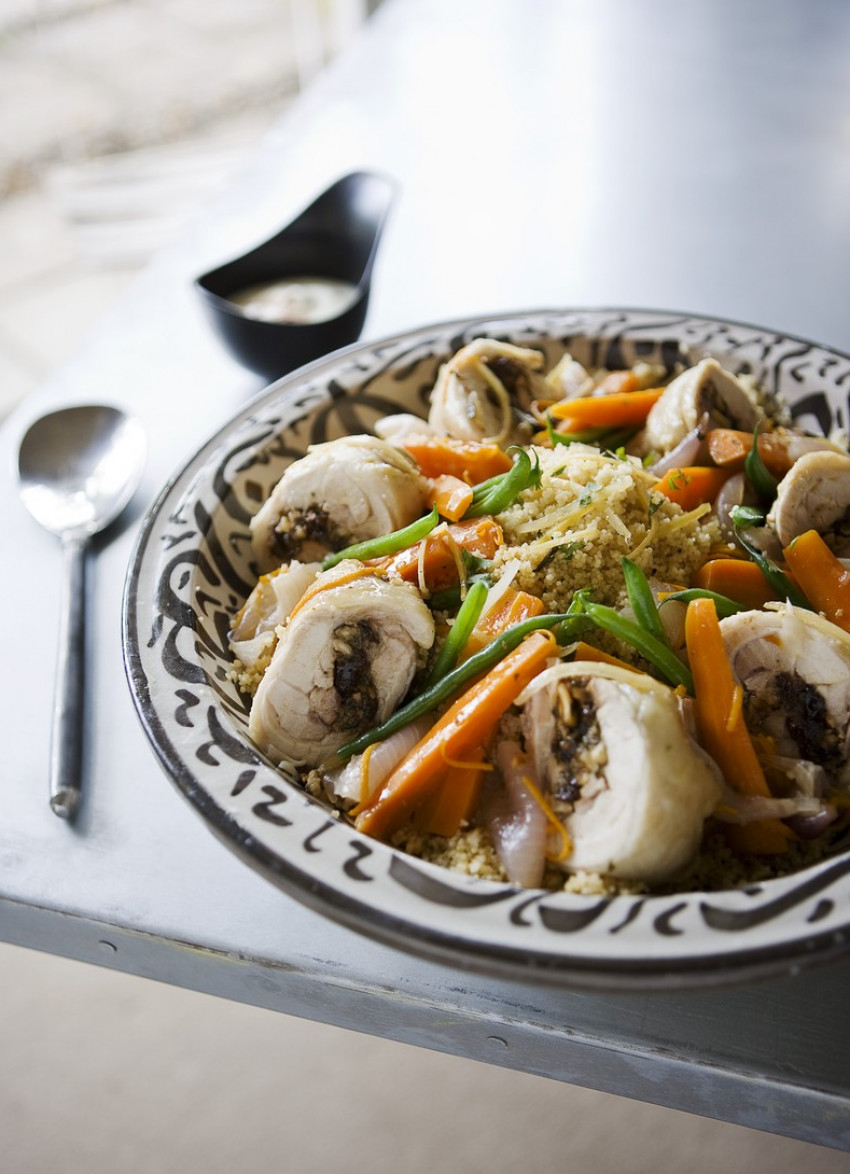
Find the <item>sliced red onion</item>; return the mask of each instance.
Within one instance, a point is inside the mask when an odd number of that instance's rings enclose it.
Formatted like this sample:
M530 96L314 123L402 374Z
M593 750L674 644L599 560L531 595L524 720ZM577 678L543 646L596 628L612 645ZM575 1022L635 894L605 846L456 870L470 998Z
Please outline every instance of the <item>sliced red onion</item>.
M720 821L741 824L747 824L766 819L788 819L795 816L810 817L819 816L823 808L821 801L809 796L799 796L788 798L776 798L765 796L745 795L727 788L715 815Z
M530 763L517 742L506 741L498 744L496 759L504 786L499 789L489 788L484 807L485 822L499 857L511 882L519 886L533 888L541 884L544 872L547 835L547 822L545 814L525 783L524 777L533 777Z
M763 754L760 758L762 765L770 771L777 772L788 782L783 789L799 795L820 798L825 794L829 782L827 774L823 767L809 760L772 754Z
M829 451L846 452L843 448L824 437L799 434L783 428L782 432L786 442L786 449L789 462L792 464L811 451Z
M820 811L812 815L798 815L791 818L786 822L801 839L814 839L823 833L837 817L837 809L831 805L825 804Z
M395 768L430 728L430 718L420 718L374 746L369 756L367 785L368 797L372 796ZM352 757L345 766L336 771L326 772L323 780L337 798L357 803L362 801L364 754Z
M650 577L649 582L650 589L658 609L658 614L672 648L677 651L685 647L685 618L687 610L687 605L677 600L664 602L665 597L676 590L672 585Z
M531 760L530 765L535 781L545 778L546 767L551 755L551 750L555 732L555 721L552 705L554 685L536 689L522 706L522 727L526 745L530 752Z
M718 519L723 537L728 541L735 543L735 528L731 518L732 509L743 504L746 487L746 482L743 472L731 476L721 488L714 503L714 509Z
M694 465L700 463L701 452L710 423L709 413L705 413L695 427L668 453L663 456L650 467L649 471L652 475L660 477L674 469Z

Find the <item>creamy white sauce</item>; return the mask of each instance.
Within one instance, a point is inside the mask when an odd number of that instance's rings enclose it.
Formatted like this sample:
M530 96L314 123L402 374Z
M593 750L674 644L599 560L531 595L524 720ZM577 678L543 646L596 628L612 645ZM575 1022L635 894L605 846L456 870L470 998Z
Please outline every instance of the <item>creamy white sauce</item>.
M353 305L358 295L358 287L348 282L318 277L299 277L256 284L236 292L228 298L248 316L257 320L297 324L314 324L335 318Z

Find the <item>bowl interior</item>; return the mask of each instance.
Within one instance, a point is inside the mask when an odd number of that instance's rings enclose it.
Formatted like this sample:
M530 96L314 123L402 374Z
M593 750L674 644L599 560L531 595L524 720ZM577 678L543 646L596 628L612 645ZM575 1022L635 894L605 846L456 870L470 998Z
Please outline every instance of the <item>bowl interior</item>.
M235 733L246 734L248 705L228 676L233 660L220 636L232 625L235 614L259 576L251 552L248 524L291 462L304 455L310 445L358 433L372 433L377 420L396 411L427 416L428 398L441 363L456 350L453 339L448 349L420 355L407 355L369 376L358 370L348 373L344 380L338 375L324 386L325 396L304 413L278 425L282 431L264 432L239 452L238 467L228 465L207 472L226 480L227 491L210 518L212 530L229 550L230 590L224 597L209 578L206 561L198 561L193 577L196 598L204 601L195 608L194 629L208 651L203 665L210 685L214 687ZM586 366L627 367L638 361L663 364L668 373L699 360L703 354L682 352L676 340L616 339L580 337L568 340L571 354ZM543 337L523 337L522 342L543 352L548 367L553 365L564 351L564 341Z
M636 985L702 983L787 962L805 944L810 957L843 941L844 919L831 889L844 884L850 865L844 855L797 875L745 891L671 898L586 898L524 891L458 876L406 858L340 824L260 755L247 736L248 704L231 679L227 632L255 581L248 524L289 463L305 453L309 445L374 429L376 419L397 411L426 416L428 397L441 362L474 337L490 336L541 349L549 367L567 350L587 366L625 367L639 360L663 364L668 372L712 354L730 370L753 375L768 392L785 397L801 422L821 431L843 421L850 378L850 358L756 328L668 314L614 310L551 312L440 326L342 352L281 381L208 443L172 482L146 522L130 573L125 604L125 648L136 704L151 741L172 778L224 839L270 879L356 928L410 949L504 971Z

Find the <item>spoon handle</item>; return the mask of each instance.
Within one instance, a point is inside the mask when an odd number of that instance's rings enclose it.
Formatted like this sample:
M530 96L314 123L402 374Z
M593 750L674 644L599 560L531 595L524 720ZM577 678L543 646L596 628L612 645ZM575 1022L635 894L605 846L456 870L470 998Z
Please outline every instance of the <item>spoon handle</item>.
M63 540L64 562L63 593L59 635L59 652L54 703L50 763L50 807L57 816L69 820L74 817L81 798L84 722L84 694L87 540L73 537Z

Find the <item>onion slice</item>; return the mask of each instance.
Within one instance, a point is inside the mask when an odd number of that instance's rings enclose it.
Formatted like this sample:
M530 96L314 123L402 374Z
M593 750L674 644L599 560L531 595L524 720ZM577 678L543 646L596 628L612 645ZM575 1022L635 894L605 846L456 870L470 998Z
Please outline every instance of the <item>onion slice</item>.
M660 458L649 468L649 472L654 476L660 477L673 470L682 467L692 466L699 463L698 459L710 424L710 417L706 412L695 427L669 452Z
M497 748L496 759L504 786L498 791L490 789L484 803L484 819L500 860L511 883L528 888L540 887L544 874L548 823L544 812L524 781L525 776L533 780L531 764L516 741L502 741Z
M342 768L324 773L324 782L336 798L359 804L371 798L394 769L425 734L432 724L430 718L424 717L409 724L362 753L353 757Z

